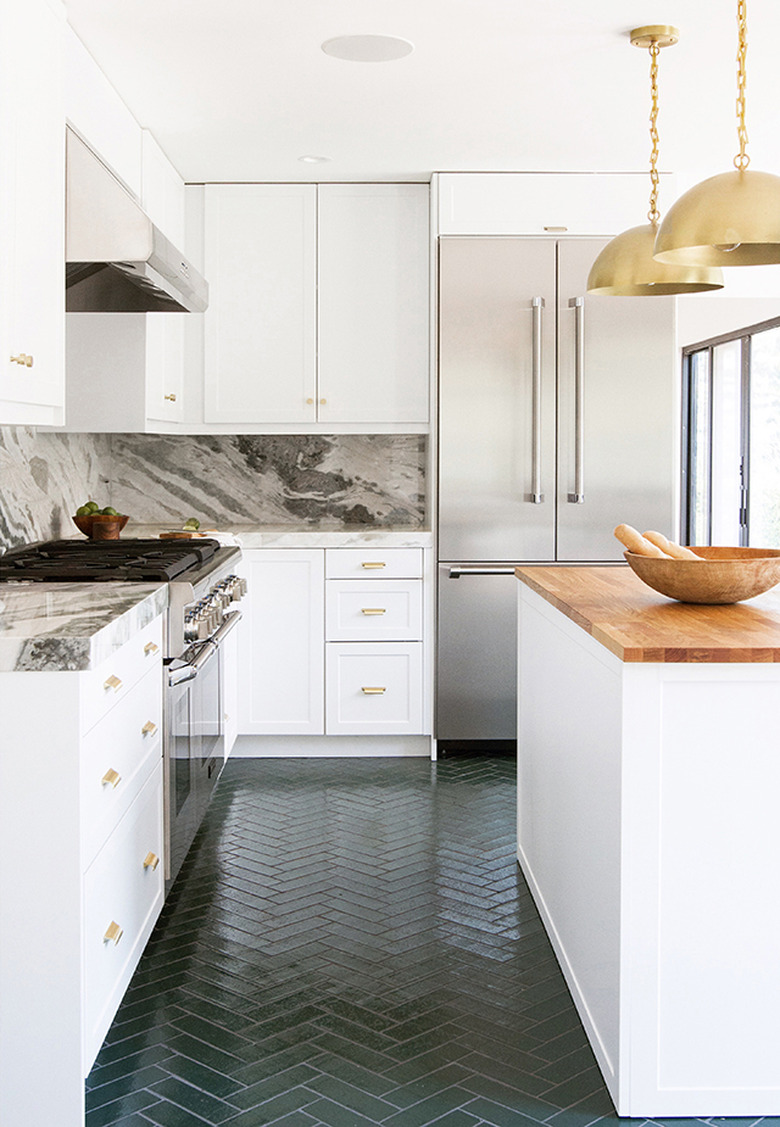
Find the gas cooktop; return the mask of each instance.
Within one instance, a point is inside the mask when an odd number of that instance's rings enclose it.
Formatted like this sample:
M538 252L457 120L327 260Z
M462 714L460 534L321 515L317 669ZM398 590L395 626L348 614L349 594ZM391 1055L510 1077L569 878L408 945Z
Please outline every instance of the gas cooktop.
M11 549L0 557L0 581L16 580L39 581L169 581L188 572L200 569L212 559L220 548L219 541L202 538L188 540L128 539L106 541L61 540L42 542Z

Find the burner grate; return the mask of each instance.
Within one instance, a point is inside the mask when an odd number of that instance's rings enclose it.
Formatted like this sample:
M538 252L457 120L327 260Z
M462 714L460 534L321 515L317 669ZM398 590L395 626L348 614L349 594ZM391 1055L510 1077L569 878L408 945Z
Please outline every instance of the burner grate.
M115 541L85 541L65 540L44 542L11 550L0 557L0 580L69 581L108 581L115 580L140 581L171 580L208 562L219 548L219 541L209 539L164 541L149 539L122 539Z

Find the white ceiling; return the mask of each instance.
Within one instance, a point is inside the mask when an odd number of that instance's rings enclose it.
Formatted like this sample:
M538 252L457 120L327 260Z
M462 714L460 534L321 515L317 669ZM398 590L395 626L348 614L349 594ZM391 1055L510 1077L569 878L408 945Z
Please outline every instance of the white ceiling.
M131 0L65 0L69 21L142 125L151 130L186 181L427 180L435 170L641 171L648 167L649 55L629 45L628 30L643 24L672 23L681 29L680 44L661 52L661 166L697 177L728 170L736 149L736 0L407 0ZM780 80L776 57L780 34L780 1L748 0L748 127L752 167L780 173L780 132L777 125ZM403 60L374 64L340 61L321 52L321 42L342 34L386 34L411 40L416 50ZM331 157L328 164L305 165L297 159L306 153Z

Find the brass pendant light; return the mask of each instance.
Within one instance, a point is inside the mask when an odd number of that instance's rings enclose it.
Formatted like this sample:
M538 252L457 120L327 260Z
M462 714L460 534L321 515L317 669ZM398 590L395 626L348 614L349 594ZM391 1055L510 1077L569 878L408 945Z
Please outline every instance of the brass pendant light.
M735 171L714 176L700 183L681 196L669 211L659 230L655 248L655 258L662 263L690 262L706 265L739 266L780 262L780 177L773 174L748 170L749 158L746 152L748 138L745 123L746 57L747 40L746 19L746 0L738 0L738 86L737 109L739 152L734 159Z
M628 229L611 240L596 258L589 275L587 289L589 293L616 296L655 296L701 292L722 288L724 278L719 270L697 265L669 265L655 260L653 256L660 215L657 206L659 179L657 168L658 150L657 118L658 114L658 58L661 48L676 44L679 38L679 31L672 26L656 25L634 29L631 33L631 44L650 49L651 102L650 131L652 146L650 160L651 193L647 224Z

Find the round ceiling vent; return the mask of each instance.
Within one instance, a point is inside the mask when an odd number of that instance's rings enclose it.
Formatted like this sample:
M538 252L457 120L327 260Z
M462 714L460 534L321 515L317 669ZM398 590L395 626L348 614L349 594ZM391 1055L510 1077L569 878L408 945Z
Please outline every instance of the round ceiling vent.
M321 48L326 54L343 60L363 62L380 62L396 60L404 57L414 50L413 43L398 37L378 35L347 35L329 39L322 43Z

